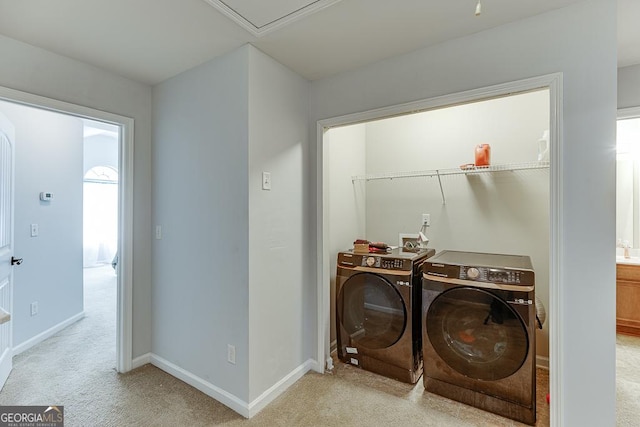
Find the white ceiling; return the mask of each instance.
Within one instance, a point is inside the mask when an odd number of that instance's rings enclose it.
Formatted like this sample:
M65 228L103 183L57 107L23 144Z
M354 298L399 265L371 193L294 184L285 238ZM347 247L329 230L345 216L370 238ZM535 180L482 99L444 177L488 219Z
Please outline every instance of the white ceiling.
M476 0L329 0L313 13L291 18L290 13L323 0L220 0L257 29L279 21L286 24L264 32L252 33L227 14L212 6L213 0L83 0L30 1L0 0L0 34L100 67L144 83L155 84L249 42L308 79L313 80L349 70L386 58L569 5L584 0L482 0L482 15L474 16ZM640 26L635 22L640 15L640 0L618 0L618 15L619 67L640 63ZM265 3L274 8L266 10Z

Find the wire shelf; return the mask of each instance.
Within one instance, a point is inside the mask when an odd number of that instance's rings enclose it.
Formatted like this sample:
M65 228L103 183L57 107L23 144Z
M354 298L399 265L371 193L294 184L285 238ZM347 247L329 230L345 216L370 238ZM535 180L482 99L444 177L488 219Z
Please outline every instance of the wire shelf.
M465 167L446 169L439 169L419 171L394 172L390 173L370 174L359 176L352 176L352 182L363 181L388 180L410 178L437 177L439 182L443 203L445 203L444 191L442 185L441 177L445 176L460 175L470 175L501 172L510 172L522 170L544 169L548 169L550 165L549 161L505 164L478 167L470 165Z
M415 171L397 172L352 176L352 181L368 181L390 179L415 178L424 177L433 177L453 175L466 175L484 173L511 171L534 169L545 169L549 168L549 161L533 162L495 165L487 166L470 166L466 168L436 169L431 170Z

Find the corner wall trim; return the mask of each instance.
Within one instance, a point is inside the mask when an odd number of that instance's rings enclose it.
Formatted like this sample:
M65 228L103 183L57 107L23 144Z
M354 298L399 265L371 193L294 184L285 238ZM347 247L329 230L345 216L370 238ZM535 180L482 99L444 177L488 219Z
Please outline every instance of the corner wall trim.
M165 359L152 353L148 353L134 359L133 363L134 367L139 367L149 363L192 386L228 407L236 412L246 418L251 418L259 412L309 371L316 368L317 362L311 358L296 368L250 403L246 402L234 395L218 387Z
M133 359L131 369L135 369L143 366L147 364L152 363L152 354L150 353L146 353Z
M25 341L17 346L13 347L13 356L20 354L29 349L42 342L74 323L84 318L86 313L83 311L67 319L31 338Z
M254 400L248 404L249 415L249 419L255 415L266 406L285 391L289 387L293 384L313 368L317 364L315 360L309 359L280 380Z
M199 390L233 410L246 418L250 418L249 404L236 396L210 383L161 357L154 354L150 354L150 361L153 365Z

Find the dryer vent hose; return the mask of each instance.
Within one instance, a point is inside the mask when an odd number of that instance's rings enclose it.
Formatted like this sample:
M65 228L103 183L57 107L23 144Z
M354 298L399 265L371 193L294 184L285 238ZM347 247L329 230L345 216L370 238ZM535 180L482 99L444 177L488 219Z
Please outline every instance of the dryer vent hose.
M535 298L536 320L538 328L541 329L543 328L543 325L546 319L546 310L541 300L536 296Z

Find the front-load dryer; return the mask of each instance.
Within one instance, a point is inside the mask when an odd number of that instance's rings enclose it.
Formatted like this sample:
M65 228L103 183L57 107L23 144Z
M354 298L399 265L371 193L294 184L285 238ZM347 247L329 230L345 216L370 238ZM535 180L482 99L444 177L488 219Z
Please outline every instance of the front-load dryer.
M524 423L535 424L536 417L535 344L536 323L535 312L535 277L530 258L526 256L450 251L443 251L423 263L423 306L422 315L423 329L424 385L426 390Z
M408 383L416 383L422 374L421 318L421 266L426 259L436 253L433 249L411 252L398 248L386 254L360 254L349 251L339 253L337 261L336 292L336 317L338 356L342 361L376 373Z

